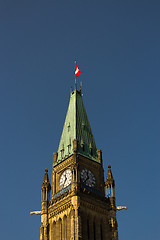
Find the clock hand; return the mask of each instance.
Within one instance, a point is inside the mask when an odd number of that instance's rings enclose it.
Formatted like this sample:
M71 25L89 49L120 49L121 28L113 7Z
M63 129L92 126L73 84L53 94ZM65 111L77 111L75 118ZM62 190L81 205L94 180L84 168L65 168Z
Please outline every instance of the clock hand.
M83 182L87 183L85 182L89 179L88 170L87 172L87 177L85 181Z
M64 174L65 178L63 186L63 188L67 179L66 174L65 175Z

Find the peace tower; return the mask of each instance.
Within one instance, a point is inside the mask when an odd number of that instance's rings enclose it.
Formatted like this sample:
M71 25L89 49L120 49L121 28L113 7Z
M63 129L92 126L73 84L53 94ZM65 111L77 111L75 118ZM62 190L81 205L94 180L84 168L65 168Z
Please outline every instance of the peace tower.
M79 92L75 87L74 91L71 90L70 100L61 137L59 144L58 151L53 154L53 167L51 179L51 186L49 182L48 171L46 168L41 190L42 190L41 215L40 240L118 240L118 235L116 215L115 190L115 183L112 174L110 164L108 167L108 173L105 182L102 155L102 151L97 149L82 99L81 88ZM105 187L106 189L106 196L105 193Z

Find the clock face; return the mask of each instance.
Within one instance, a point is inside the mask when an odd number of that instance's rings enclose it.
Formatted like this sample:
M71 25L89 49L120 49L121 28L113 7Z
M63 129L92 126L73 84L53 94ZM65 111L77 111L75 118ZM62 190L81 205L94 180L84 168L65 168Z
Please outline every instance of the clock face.
M60 178L60 182L59 183L60 189L62 189L66 187L71 183L72 177L72 173L70 169L68 169L64 171Z
M85 170L84 168L81 172L81 179L82 183L83 183L88 186L90 187L94 187L96 182L96 179L93 173L89 170L85 168Z

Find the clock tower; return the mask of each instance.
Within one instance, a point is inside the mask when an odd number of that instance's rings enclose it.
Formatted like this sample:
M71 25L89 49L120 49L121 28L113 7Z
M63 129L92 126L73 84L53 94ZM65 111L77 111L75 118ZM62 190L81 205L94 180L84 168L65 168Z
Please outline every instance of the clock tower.
M115 190L115 185L111 170L111 165L108 166L108 173L106 179L104 179L104 173L102 155L102 151L97 149L82 99L81 89L79 92L76 88L74 91L71 90L70 100L62 133L57 152L53 153L53 164L51 180L51 186L49 182L48 171L46 168L42 188L41 219L40 236L40 240L118 240L118 235L116 215Z

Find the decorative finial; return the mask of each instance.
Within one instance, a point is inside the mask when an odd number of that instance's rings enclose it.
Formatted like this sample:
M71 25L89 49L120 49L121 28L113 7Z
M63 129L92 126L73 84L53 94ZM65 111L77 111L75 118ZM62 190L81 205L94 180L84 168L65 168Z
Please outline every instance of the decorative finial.
M80 82L80 94L82 90L82 82Z

